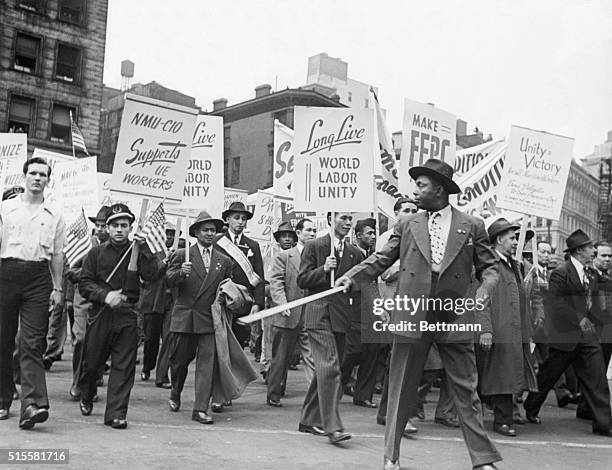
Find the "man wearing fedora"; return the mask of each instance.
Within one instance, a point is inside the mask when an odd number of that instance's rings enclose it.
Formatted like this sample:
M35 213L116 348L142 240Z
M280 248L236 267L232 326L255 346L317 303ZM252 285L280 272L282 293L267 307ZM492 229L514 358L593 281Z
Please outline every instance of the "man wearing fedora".
M178 250L172 258L167 271L167 281L169 286L178 288L178 295L171 314L170 330L172 335L170 352L171 388L169 407L171 411L176 412L180 409L181 395L188 372L188 367L195 357L196 362L195 383L195 400L191 420L204 424L212 424L213 420L208 413L209 403L213 389L213 384L217 379L215 333L211 308L216 298L217 288L223 280L232 276L233 261L213 246L214 238L223 226L223 220L212 218L207 211L202 211L189 228L189 234L198 240L193 246ZM186 261L186 249L189 249L189 261Z
M607 437L612 437L612 421L610 405L610 395L606 377L606 369L597 329L601 322L601 312L595 276L586 265L592 261L594 252L593 243L585 232L579 229L569 235L566 241L569 259L550 274L549 289L551 309L545 320L548 345L548 355L538 373L538 392L529 394L524 403L527 419L534 424L540 424L539 411L549 392L569 365L574 365L574 369L582 385L582 394L593 413L592 432Z
M301 254L307 241L315 238L316 232L313 222L309 219L302 219L297 223L295 231L290 222L283 222L274 234L275 239L280 245L282 250L274 256L270 279L270 293L273 305L283 305L291 301L303 298L306 292L297 285ZM297 307L272 317L272 355L269 372L267 378L267 404L274 407L282 407L281 398L284 394L290 361L298 343L298 339L303 327L303 307ZM307 338L299 342L308 381L312 380L314 369L310 344Z
M414 202L423 212L401 217L394 229L394 233L384 247L336 281L348 291L354 283L374 279L400 258L400 271L397 293L400 297L448 300L453 302L471 295L473 282L472 270L481 284L475 292L475 300L486 305L498 280L497 260L488 243L488 238L483 221L461 212L449 206L449 194L459 193L460 189L452 179L454 169L442 160L430 159L422 166L409 169L410 176L415 180ZM399 458L402 435L409 418L416 413L418 387L431 343L436 343L448 380L449 389L455 403L463 434L474 469L494 469L493 463L502 459L486 432L482 423L481 405L477 392L477 376L473 338L474 312L466 310L461 316L432 304L429 309L421 303L416 309L396 309L389 315L385 311L380 318L384 322L391 322L399 327L411 322L415 327L394 332L389 375L389 391L385 438L384 469L399 469ZM438 325L454 327L449 331L439 330ZM434 326L434 332L420 326Z
M139 248L136 273L129 273L128 268L130 256L124 256L131 246L128 236L131 230L135 217L125 204L114 204L109 209L106 220L109 233L109 240L91 249L84 260L79 283L79 289L84 298L91 302L83 347L80 379L77 385L81 392L80 408L82 415L87 416L92 413L98 375L110 352L111 366L108 382L106 408L103 423L115 429L123 429L127 427L126 418L131 390L133 386L138 342L137 319L135 305L138 300L138 290L137 279L155 280L158 274L158 264L156 258L150 251L143 237L135 233L134 238ZM118 264L118 268L109 280L109 276Z

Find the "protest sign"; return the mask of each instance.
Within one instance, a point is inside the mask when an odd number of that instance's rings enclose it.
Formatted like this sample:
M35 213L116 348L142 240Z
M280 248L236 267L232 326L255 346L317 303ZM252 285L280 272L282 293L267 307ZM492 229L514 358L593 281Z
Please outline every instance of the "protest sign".
M98 196L99 206L109 206L116 203L122 203L127 205L134 214L139 214L142 203L142 198L137 196L111 191L110 186L112 175L107 173L97 173L97 178L98 186L97 190ZM87 216L96 214L86 214Z
M246 190L224 187L224 197L223 210L228 209L232 202L242 202L246 207L247 201L248 191Z
M22 166L27 158L27 134L23 133L0 133L0 193L6 188L18 184L13 180L22 178ZM18 175L16 179L14 175Z
M277 228L281 221L279 216L281 212L275 211L275 204L276 202L274 194L271 192L261 190L257 192L253 219L249 220L249 236L259 241L267 241L272 240L272 234Z
M193 138L197 110L174 104L127 93L122 118L111 182L111 190L142 197L164 199L169 202L180 203L183 196L185 178Z
M223 117L198 115L196 122L186 176L181 208L199 210L205 209L212 214L219 214L223 209L224 200L223 123Z
M504 167L502 172L497 204L501 208L558 221L560 215L569 171L571 164L573 145L574 139L518 126L512 126L509 138Z
M454 166L456 147L456 117L453 115L430 104L425 104L405 99L405 104L402 137L402 150L399 168L399 175L400 191L404 194L412 195L414 186L408 172L410 168L421 165L431 158L435 158Z
M273 190L275 194L283 196L290 196L292 193L292 185L294 177L294 131L276 120L274 122L274 143L273 182Z
M38 148L34 148L32 157L44 158L51 167L51 177L45 189L45 198L50 202L56 204L60 204L60 197L61 197L59 185L59 181L57 177L56 170L57 165L63 162L74 161L75 157L71 155L67 155Z
M57 198L61 206L63 216L66 221L72 221L76 219L83 209L86 215L91 214L95 214L99 208L97 182L97 157L92 157L70 160L57 163L54 170L54 178L57 183Z
M357 211L366 208L373 208L373 156L375 134L374 127L374 114L372 109L301 107L295 107L295 157L294 202L297 210L321 211Z

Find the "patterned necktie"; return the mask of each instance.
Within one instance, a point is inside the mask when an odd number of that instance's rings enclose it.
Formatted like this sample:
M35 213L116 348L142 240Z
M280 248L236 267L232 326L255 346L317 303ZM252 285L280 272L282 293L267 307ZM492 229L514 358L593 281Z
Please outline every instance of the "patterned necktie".
M441 218L441 214L437 212L438 213L430 213L428 220L428 225L430 238L431 260L433 264L440 264L443 258L445 246L442 237L442 227L438 219Z
M592 307L592 296L589 283L589 279L587 275L586 271L583 270L583 286L585 290L586 296L587 313L589 313Z
M210 266L210 252L208 248L204 248L202 252L202 256L204 265L206 270L208 271Z
M344 241L337 240L337 244L336 248L338 253L338 259L341 259L343 255L344 245Z

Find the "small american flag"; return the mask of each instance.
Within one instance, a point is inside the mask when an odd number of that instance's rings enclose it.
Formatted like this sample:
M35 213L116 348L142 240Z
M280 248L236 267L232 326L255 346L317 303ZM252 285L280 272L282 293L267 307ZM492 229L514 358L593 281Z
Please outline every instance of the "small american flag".
M81 213L77 218L68 228L67 239L63 251L67 258L69 265L72 266L78 261L85 256L92 247L92 243L86 218L85 217L83 209Z
M165 230L165 213L163 203L160 203L158 207L151 213L144 226L142 231L142 235L145 239L152 253L157 253L162 251L167 255L166 240L167 240Z
M72 116L72 112L70 112L71 131L71 135L73 148L77 148L82 150L88 157L89 154L86 148L84 138L80 130L74 121Z

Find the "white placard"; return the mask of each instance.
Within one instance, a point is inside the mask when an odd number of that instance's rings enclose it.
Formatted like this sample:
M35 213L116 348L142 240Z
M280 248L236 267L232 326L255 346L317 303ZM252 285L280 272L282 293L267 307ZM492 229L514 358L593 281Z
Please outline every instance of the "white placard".
M57 184L58 192L58 199L61 205L63 215L68 224L74 221L83 209L86 215L96 214L99 207L97 181L98 183L97 170L97 157L90 157L60 162L54 167L54 178Z
M290 196L292 193L292 185L294 177L295 166L294 149L294 131L276 120L274 122L274 153L273 176L273 189L275 194L282 196Z
M373 172L375 128L374 109L306 107L295 107L295 152L294 201L296 210L313 211L347 211L354 212L374 208Z
M0 193L1 195L5 188L19 184L17 181L22 181L23 177L22 172L22 166L27 158L27 134L23 133L0 133Z

